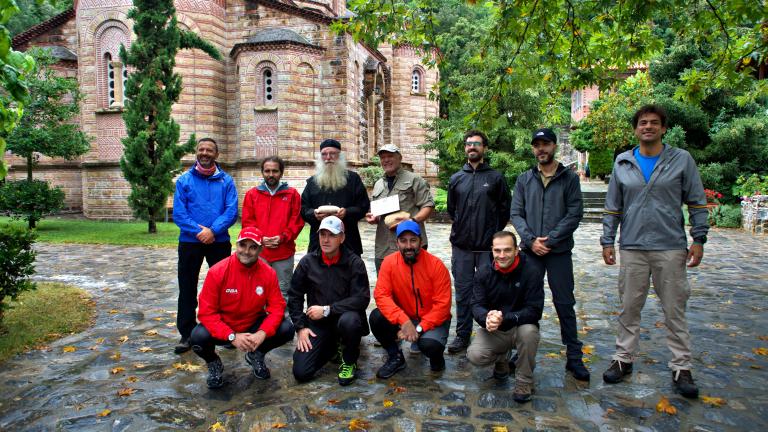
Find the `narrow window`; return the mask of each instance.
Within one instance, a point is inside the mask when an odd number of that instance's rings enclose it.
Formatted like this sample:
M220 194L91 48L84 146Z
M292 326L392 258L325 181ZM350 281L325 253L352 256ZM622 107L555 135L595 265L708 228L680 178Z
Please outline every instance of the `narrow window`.
M265 104L269 104L274 103L275 92L274 91L274 80L273 73L271 69L265 69L263 73L264 94L264 98Z
M115 104L115 75L114 66L112 60L111 54L106 53L104 57L105 62L107 70L107 84L108 98L108 102L107 106L110 107Z
M421 73L418 69L414 69L412 75L412 92L415 93L421 93L422 91L421 85L422 81Z

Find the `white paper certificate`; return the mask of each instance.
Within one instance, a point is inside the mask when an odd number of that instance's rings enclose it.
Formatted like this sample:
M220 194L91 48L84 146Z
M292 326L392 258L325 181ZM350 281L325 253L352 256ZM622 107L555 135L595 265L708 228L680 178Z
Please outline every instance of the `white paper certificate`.
M371 213L375 216L379 216L399 211L400 210L399 203L399 196L396 195L376 200L370 202Z

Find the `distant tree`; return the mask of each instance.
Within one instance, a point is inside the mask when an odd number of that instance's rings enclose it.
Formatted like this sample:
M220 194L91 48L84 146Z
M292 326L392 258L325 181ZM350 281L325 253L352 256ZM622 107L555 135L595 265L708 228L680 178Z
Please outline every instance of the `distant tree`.
M73 6L73 0L44 1L40 0L14 0L20 11L19 15L15 17L13 21L9 22L7 27L12 37L27 30L32 27L53 17L65 11Z
M0 227L0 324L2 324L4 313L9 307L8 300L15 300L22 292L34 289L35 285L29 278L34 272L35 251L32 246L36 237L34 231L24 229L20 227L8 224Z
M123 63L135 71L129 75L125 90L126 101L123 116L127 131L127 137L123 139L124 155L119 162L124 176L132 187L128 200L135 217L148 221L148 233L157 233L156 221L162 211L169 195L173 190L173 177L181 171L181 158L195 148L195 138L194 133L184 145L179 145L180 127L171 117L172 106L178 99L182 89L182 78L173 71L177 52L181 49L199 48L218 61L221 57L214 46L193 33L178 28L173 0L134 0L134 6L128 13L128 18L134 20L133 30L137 37L127 52L123 46L120 55Z

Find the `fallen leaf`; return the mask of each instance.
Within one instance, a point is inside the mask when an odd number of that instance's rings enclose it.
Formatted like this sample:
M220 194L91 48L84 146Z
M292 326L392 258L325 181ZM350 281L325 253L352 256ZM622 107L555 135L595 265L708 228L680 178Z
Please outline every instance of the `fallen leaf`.
M115 352L114 354L110 356L110 359L117 361L121 359L121 353L119 352Z
M335 399L330 399L327 401L328 405L337 405L339 402L339 400Z
M166 327L171 328L176 327L176 323L174 322L169 322L165 324Z
M388 408L394 406L394 402L391 400L385 399L383 402L383 406Z
M138 349L139 352L145 353L153 351L154 350L150 347L146 347L146 346Z
M273 429L283 429L288 425L285 423L274 423L272 426Z
M158 331L153 329L143 332L147 336L154 336L158 335Z
M73 407L76 411L78 411L82 410L85 406L84 404L78 404Z
M98 416L96 417L104 417L108 416L111 412L111 410L109 409L105 409L96 415Z
M754 348L752 349L753 353L763 356L768 356L768 348L762 347L758 347L760 348Z
M763 369L763 367L759 365L753 365L755 364L749 366L751 367L749 368L758 370Z
M398 393L403 393L407 391L408 390L404 387L400 386L396 386L394 389L395 392Z
M615 409L611 408L607 408L604 413L603 416L604 418L608 418L607 417L615 412Z
M70 346L72 345L63 347L63 352L65 353L69 353L74 352L78 349L74 346Z
M146 367L146 365L142 363L134 363L133 366L136 369L142 369Z
M655 327L657 328L661 328L665 326L664 322L660 321L656 321L658 322L655 322Z
M656 409L658 412L665 413L669 415L676 415L677 411L675 407L671 405L668 399L663 395L660 400L656 405Z
M123 336L118 339L118 341L121 345L122 344L128 341L129 339L130 338L126 335Z
M123 372L125 369L122 367L116 367L112 369L111 370L111 374L117 374Z
M583 363L591 363L591 358L587 357L583 357L582 359Z
M714 323L710 326L716 329L723 329L728 328L728 325L723 323Z
M590 355L592 355L594 352L594 345L584 345L582 348L582 350L583 354Z
M550 318L550 315L546 313L543 313L541 318L545 320Z
M762 335L757 337L758 339L764 341L768 341L768 335Z
M162 374L168 376L174 373L174 370L172 369L166 369L162 371Z
M546 358L551 358L556 359L560 357L561 356L557 353L547 353L543 356Z
M716 407L721 407L727 405L727 403L725 399L717 397L703 396L702 395L701 399L703 403Z
M508 428L505 426L501 425L501 426L496 425L491 427L491 432L508 432Z
M238 414L238 412L234 410L228 410L230 411L225 411L224 414L229 416L233 416Z
M104 343L105 339L106 338L101 337L99 338L97 338L95 342L96 344L100 344Z
M208 428L208 430L214 432L225 431L226 429L222 423L220 422L216 422Z
M126 381L130 383L134 383L138 381L139 380L138 377L134 376L130 376L126 378Z
M348 429L350 431L367 431L370 426L370 422L360 419L353 419L349 422Z
M168 314L172 315L176 315L177 311L170 310L166 310L165 313Z
M132 395L136 390L132 388L125 387L117 391L118 396L125 397Z
M116 314L120 312L116 309L112 309L107 313L112 314Z
M158 321L162 321L166 318L160 317L156 317L154 318L153 319L153 320Z
M175 369L180 370L191 372L196 372L201 370L202 366L189 363L190 362L184 363L179 363L177 362L172 365Z
M716 365L712 364L705 366L710 369L715 369L716 367Z

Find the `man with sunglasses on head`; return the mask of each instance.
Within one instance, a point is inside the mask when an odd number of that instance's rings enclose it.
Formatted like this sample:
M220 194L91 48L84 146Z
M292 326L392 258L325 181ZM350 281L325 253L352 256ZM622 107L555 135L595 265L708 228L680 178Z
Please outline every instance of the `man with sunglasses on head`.
M447 196L447 206L448 212L453 221L450 237L452 248L452 272L454 279L457 321L455 338L448 346L448 352L454 354L464 351L469 346L473 323L472 319L471 302L474 276L477 269L491 261L491 244L493 235L504 228L509 220L511 198L508 186L503 175L489 166L485 159L485 154L488 149L488 138L482 131L470 130L464 134L464 146L467 162L460 171L451 176Z

